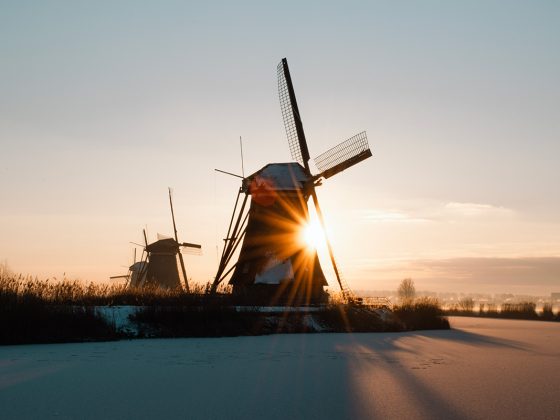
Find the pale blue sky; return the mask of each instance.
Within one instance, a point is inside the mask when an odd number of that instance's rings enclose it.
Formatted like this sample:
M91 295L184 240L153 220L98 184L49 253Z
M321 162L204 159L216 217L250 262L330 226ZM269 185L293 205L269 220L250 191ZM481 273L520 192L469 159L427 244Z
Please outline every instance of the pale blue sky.
M426 271L424 261L476 258L513 258L560 257L560 169L560 2L545 1L523 2L508 1L296 2L217 2L209 3L120 1L116 2L2 1L0 5L0 132L2 156L0 171L0 254L17 272L105 280L110 274L118 274L131 258L130 240L140 241L141 228L147 223L153 240L156 232L171 233L165 187L174 186L178 221L186 239L204 244L204 257L189 257L190 271L197 281L210 281L215 271L215 246L224 233L238 181L213 174L213 167L239 172L238 135L244 138L247 171L255 171L268 162L290 161L277 98L276 65L283 56L288 58L312 156L365 129L375 157L325 183L320 193L344 271L357 288L390 289L405 275L413 275L428 288L446 290L469 287L448 263L446 273ZM545 293L553 284L560 288L560 272L552 270L545 285L527 274L525 288ZM481 274L473 277L473 285L492 281Z

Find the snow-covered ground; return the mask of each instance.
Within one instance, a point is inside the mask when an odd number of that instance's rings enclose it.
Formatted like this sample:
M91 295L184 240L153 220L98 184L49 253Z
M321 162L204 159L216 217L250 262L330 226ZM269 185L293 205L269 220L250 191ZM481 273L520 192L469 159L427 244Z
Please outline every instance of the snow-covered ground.
M189 339L159 339L77 344L8 346L0 348L0 419L50 418L154 418L237 418L241 419L298 418L330 418L467 419L560 418L560 323L463 318L452 318L453 330L398 333L279 335L252 337Z

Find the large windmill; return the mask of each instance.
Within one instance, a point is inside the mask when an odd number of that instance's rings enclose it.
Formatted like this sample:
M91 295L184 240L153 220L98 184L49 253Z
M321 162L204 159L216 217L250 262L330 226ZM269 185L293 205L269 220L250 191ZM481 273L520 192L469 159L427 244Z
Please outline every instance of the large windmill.
M211 289L215 291L220 283L231 274L229 282L235 294L269 299L271 303L309 303L321 301L324 296L323 287L327 284L315 250L309 250L300 240L302 228L309 222L308 198L312 198L317 215L322 228L333 269L344 297L349 300L353 295L341 277L330 242L326 234L323 215L315 189L326 179L372 156L365 132L360 133L315 158L315 163L320 172L314 176L309 167L310 156L286 58L278 64L278 84L280 104L291 155L296 162L269 164L243 180L235 204L217 273ZM231 264L232 256L242 242L237 263ZM246 208L249 195L251 202L248 212ZM240 204L240 195L244 196Z

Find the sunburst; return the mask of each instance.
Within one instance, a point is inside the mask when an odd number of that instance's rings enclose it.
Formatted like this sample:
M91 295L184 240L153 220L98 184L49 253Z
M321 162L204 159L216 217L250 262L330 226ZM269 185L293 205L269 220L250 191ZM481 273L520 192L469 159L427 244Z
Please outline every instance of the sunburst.
M302 227L300 235L301 235L301 241L305 246L308 251L314 251L322 248L325 239L323 230L319 222L315 219L311 219Z

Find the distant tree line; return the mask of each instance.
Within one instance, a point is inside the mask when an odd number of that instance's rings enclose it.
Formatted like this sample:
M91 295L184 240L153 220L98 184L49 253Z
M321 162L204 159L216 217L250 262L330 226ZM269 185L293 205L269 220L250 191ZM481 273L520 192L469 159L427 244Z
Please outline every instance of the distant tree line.
M544 304L541 311L537 311L537 306L535 302L526 301L518 302L507 302L502 304L500 308L495 304L489 303L480 303L477 311L475 311L475 302L471 297L462 298L457 304L451 306L445 311L448 315L465 316L474 316L500 318L515 319L540 320L555 321L560 321L560 313L554 315L552 304L548 302Z

